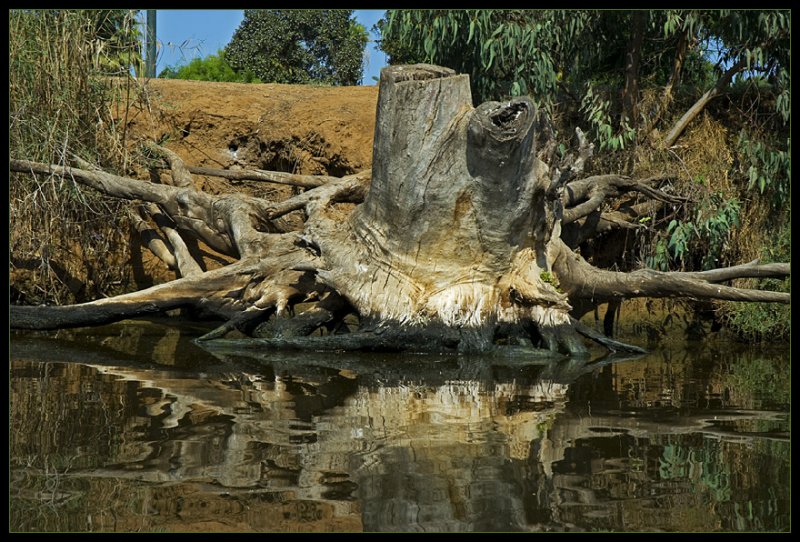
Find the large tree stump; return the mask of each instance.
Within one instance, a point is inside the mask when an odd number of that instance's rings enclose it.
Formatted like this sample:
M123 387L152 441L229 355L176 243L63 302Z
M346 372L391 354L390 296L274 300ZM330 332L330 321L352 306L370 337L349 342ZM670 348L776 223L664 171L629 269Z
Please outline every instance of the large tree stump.
M439 334L439 324L463 331L462 348L481 348L492 341L497 325L532 321L549 330L568 321L568 299L540 276L550 276L547 255L553 223L552 205L545 198L550 183L546 168L535 158L535 106L526 97L503 103L490 102L473 109L468 77L437 66L415 65L392 67L382 70L374 145L372 182L365 200L344 224L322 219L311 237L320 248L326 271L319 272L323 280L357 307L362 317L393 327L432 328Z

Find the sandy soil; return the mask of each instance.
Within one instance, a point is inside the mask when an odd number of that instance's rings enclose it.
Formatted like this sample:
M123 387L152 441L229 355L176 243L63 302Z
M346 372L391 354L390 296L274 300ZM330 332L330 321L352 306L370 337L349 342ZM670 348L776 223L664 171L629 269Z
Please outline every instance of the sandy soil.
M171 80L151 80L144 89L151 110L139 109L130 116L129 125L134 134L166 141L166 145L180 154L188 164L222 168L247 167L308 174L344 175L370 167L378 87L325 87L293 85L220 83Z

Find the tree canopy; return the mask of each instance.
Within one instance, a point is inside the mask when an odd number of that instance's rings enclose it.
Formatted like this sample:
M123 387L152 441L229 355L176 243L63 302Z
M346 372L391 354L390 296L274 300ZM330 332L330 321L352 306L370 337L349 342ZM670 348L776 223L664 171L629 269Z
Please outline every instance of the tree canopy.
M363 54L367 41L367 30L352 18L353 10L279 10L245 10L243 20L224 52L225 58L235 70L241 72L248 70L264 82L304 84L312 82L337 85L354 85L359 83L362 76Z
M580 103L585 118L591 123L602 147L616 150L633 140L640 113L637 106L642 88L663 87L667 106L677 85L683 82L703 93L721 84L715 95L730 86L736 75L762 75L780 98L776 105L784 120L789 120L790 38L790 11L682 10L634 11L560 10L489 10L389 10L379 25L382 49L388 53L391 63L431 62L470 74L475 101L530 94L538 104L550 110L556 102L571 98ZM671 131L666 143L672 144L676 138ZM609 89L619 90L617 97L610 96Z

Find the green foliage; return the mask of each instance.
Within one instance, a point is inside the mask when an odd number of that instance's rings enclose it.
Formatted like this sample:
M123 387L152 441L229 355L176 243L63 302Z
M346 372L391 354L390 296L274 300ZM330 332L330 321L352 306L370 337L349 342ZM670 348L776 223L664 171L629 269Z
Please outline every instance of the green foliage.
M387 53L392 64L428 62L446 66L470 75L475 103L529 93L539 105L550 111L560 99L559 89L576 99L602 149L621 150L636 138L634 128L639 119L614 118L625 81L626 55L631 46L632 11L562 10L486 10L388 10L385 19L379 22L381 48ZM723 69L742 61L746 74L768 74L771 82L780 89L776 107L786 120L790 110L789 33L790 11L748 11L654 10L648 12L638 75L639 88L663 86L670 80L681 43L688 43L679 80L697 97L713 86Z
M697 260L701 269L711 269L722 265L723 253L733 232L739 225L741 203L735 199L725 199L720 193L713 193L698 203L692 216L687 220L674 219L670 221L663 236L657 240L653 253L647 260L648 267L665 271L675 268L684 269L698 267Z
M759 194L771 193L773 206L779 206L790 194L791 170L791 138L786 138L786 150L780 150L766 141L753 138L743 129L740 133L738 144L738 149L742 166L746 172L749 190L757 190Z
M116 10L99 10L94 14L96 39L94 44L96 48L96 57L99 61L102 71L116 73L123 73L133 69L138 76L144 73L144 59L142 55L142 48L143 32L141 26L136 20L137 10L114 9Z
M550 284L557 292L562 293L559 282L556 276L552 273L548 271L540 271L540 280L545 283Z
M160 78L206 81L225 82L256 83L262 82L249 69L241 72L236 72L225 59L223 51L221 50L216 53L203 58L196 58L182 66L165 68L159 75Z
M762 74L770 76L783 94L790 92L790 62L791 10L766 10L762 11L746 10L721 10L708 16L709 33L722 41L723 47L720 62L726 65L742 62L744 66L744 73L751 76ZM789 103L781 102L779 110L785 122L789 121Z
M292 83L312 83L339 85L356 85L362 78L363 54L368 38L367 30L352 18L353 10L245 10L243 20L224 52L225 59L236 72L243 73L248 71L263 82Z
M694 224L690 222L685 223L673 219L668 226L667 231L669 238L667 248L673 258L680 262L681 267L685 267L685 260L689 251L689 245L693 237L697 234L697 230Z
M610 113L611 105L611 99L600 94L591 83L587 83L587 89L582 101L580 110L592 128L592 133L601 151L613 151L624 150L626 144L630 145L636 138L636 130L629 125L627 119L623 118L620 123L619 130L615 129L613 120Z
M667 240L663 237L657 238L653 247L652 254L648 255L645 260L645 265L650 268L662 271L669 271L669 265L670 257L667 245Z
M712 193L708 199L704 200L698 208L695 220L698 238L702 244L702 248L696 249L696 254L702 254L701 268L705 270L720 267L723 263L723 252L733 231L740 225L740 219L741 203L736 199L725 199L720 193Z
M740 339L750 343L764 341L789 340L791 331L791 311L789 306L770 303L745 303L731 308L731 312L727 315L727 323ZM790 292L790 278L783 281L770 279L761 281L757 287L777 291Z
M637 119L628 119L621 111L620 94L625 78L625 58L631 38L632 11L562 10L390 10L378 26L382 34L381 47L389 56L391 63L427 62L446 66L470 75L475 103L528 94L538 106L550 112L572 104L561 101L567 96L579 105L579 112L601 150L621 151L635 143ZM679 37L674 35L668 38L645 39L639 79L662 85L670 75L671 57L664 52L675 46ZM648 25L653 26L659 22L660 12L648 12Z
M548 46L553 40L553 34L547 22L548 12L528 10L388 10L386 18L377 24L382 36L381 48L388 54L391 64L425 62L446 66L471 76L472 91L476 103L504 97L529 94L542 106L549 108L554 102L557 86L557 71L552 52Z
M517 94L531 94L549 108L556 100L559 85L581 95L588 84L602 81L604 85L619 89L623 81L624 59L630 37L631 11L561 10L490 10L388 10L386 18L377 25L382 34L381 47L389 55L391 63L434 62L471 75L477 102ZM669 76L672 64L671 54L680 35L673 29L666 37L659 36L656 28L664 17L663 12L648 12L648 38L644 44L642 63L643 79L653 79L652 74L659 73L654 83L663 84ZM672 24L695 31L693 18L686 20L678 14Z

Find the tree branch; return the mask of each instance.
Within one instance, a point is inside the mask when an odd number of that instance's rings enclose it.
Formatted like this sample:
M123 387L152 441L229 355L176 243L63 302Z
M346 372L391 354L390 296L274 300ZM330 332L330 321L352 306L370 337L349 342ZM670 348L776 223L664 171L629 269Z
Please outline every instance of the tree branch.
M710 283L715 283L743 278L784 278L790 275L790 263L779 263L759 264L759 260L757 259L748 263L730 267L698 272L690 272L684 273L684 276L698 279L706 281Z
M174 228L174 224L170 218L163 214L157 205L151 203L141 207L144 211L149 214L164 233L167 239L172 247L177 269L182 277L187 277L204 273L201 267L191 254L185 242L178 231Z
M178 270L177 260L164 241L161 237L140 214L129 210L128 213L134 227L139 234L142 241L153 254L167 265L170 270ZM141 212L146 212L143 208Z
M224 312L232 309L237 300L228 293L244 288L258 267L252 264L236 264L199 275L180 279L132 293L76 305L58 306L10 306L10 328L15 329L28 329L43 330L101 325L139 316L157 314L172 309L186 307L201 307L217 312Z
M273 208L264 200L240 194L213 196L189 187L178 187L156 184L99 171L92 171L20 160L10 160L10 171L39 174L68 176L109 196L131 200L138 200L158 204L175 223L178 229L191 232L215 250L234 257L251 254L261 234L260 229L268 230L270 226L267 214Z
M194 181L189 171L186 167L183 161L176 153L169 149L148 141L145 145L146 149L165 158L169 165L172 175L171 185L184 188L187 187L194 187Z
M632 12L631 35L625 57L625 83L622 93L623 113L620 124L625 124L626 117L628 124L635 129L638 122L638 113L637 106L639 99L639 69L645 30L649 12L640 10Z
M154 184L138 180L117 176L103 171L89 171L81 169L21 160L11 159L10 164L10 171L15 172L49 175L68 176L109 196L130 200L139 200L162 204L168 202L179 194L179 189L168 186Z
M658 123L661 117L668 108L672 101L673 97L672 91L680 82L683 64L692 43L688 31L683 31L679 38L673 63L673 67L670 78L665 87L652 119L647 123L646 132L650 132Z
M345 200L355 202L363 201L369 184L370 172L366 171L344 177L335 181L305 192L273 206L270 210L268 216L273 220L296 210L305 209L309 206L324 206L333 201L340 201Z
M604 346L613 352L622 351L646 354L648 352L643 348L618 341L612 339L607 336L602 334L583 324L575 318L570 317L570 322L578 333Z
M569 224L564 225L560 236L561 240L571 248L575 248L585 241L601 234L619 229L628 229L632 230L644 228L645 226L637 222L632 221L631 217L618 211L594 211L582 218L574 221Z

